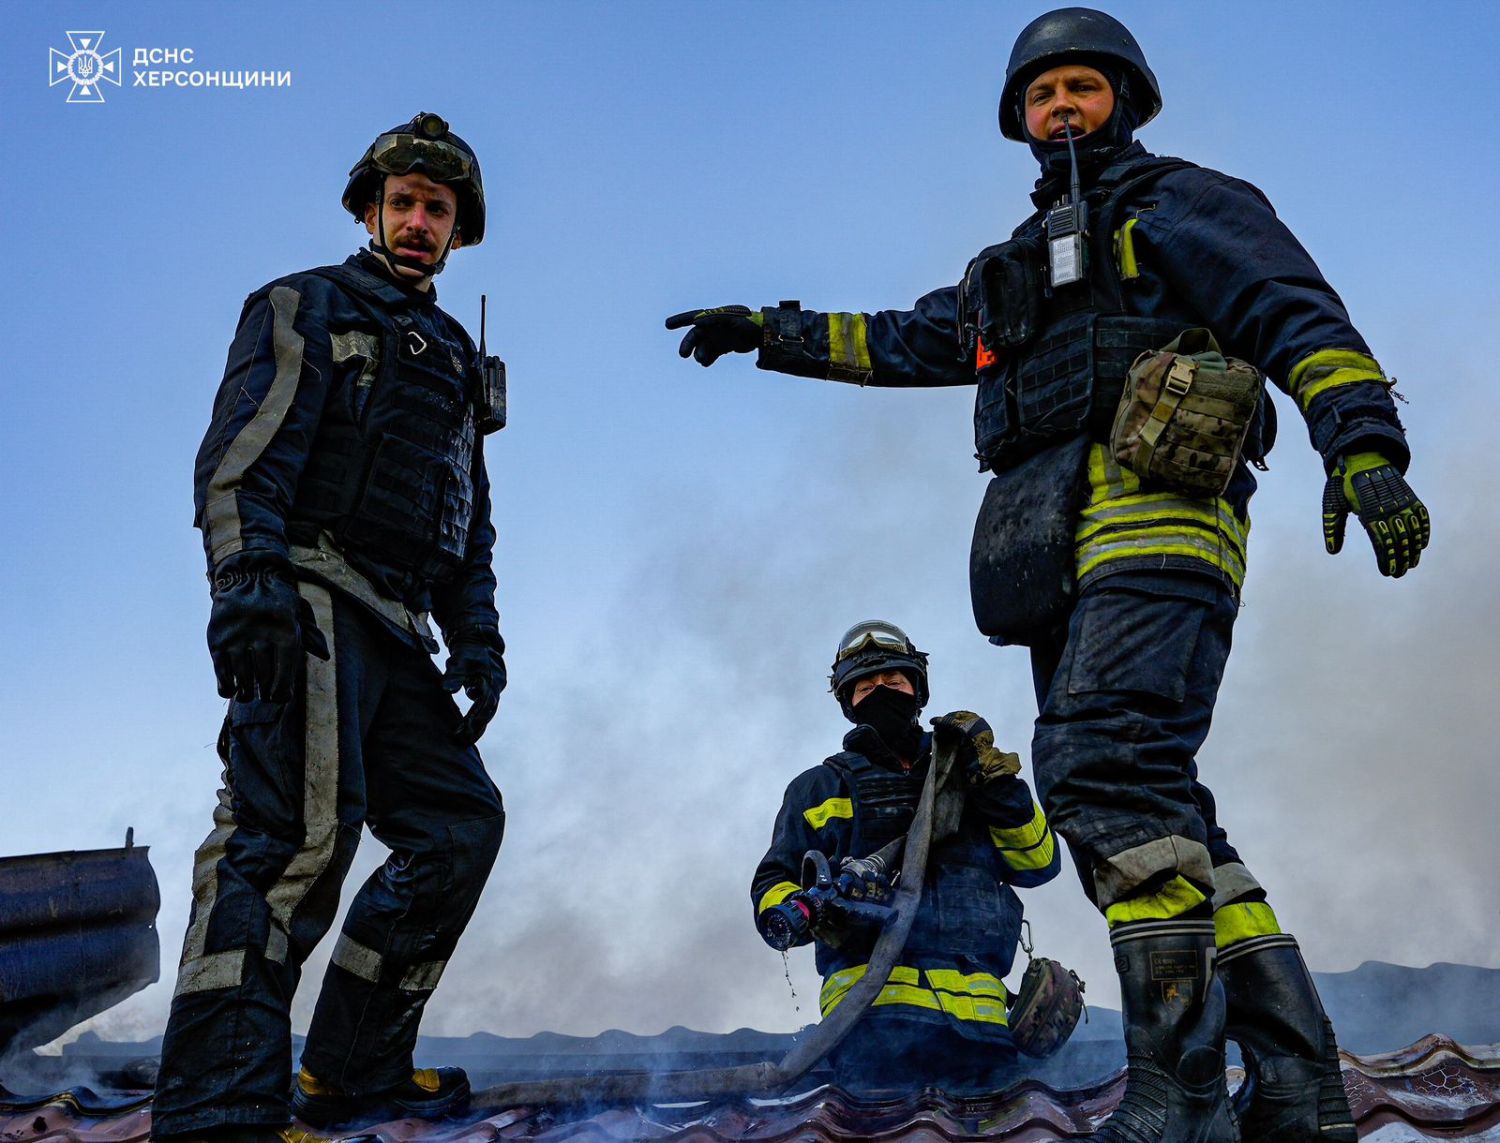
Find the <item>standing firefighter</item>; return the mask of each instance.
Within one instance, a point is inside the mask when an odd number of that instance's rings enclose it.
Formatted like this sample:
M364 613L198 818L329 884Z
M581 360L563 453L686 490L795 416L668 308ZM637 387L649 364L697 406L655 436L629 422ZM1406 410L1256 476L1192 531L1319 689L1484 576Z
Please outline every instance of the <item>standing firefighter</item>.
M937 1082L954 1090L988 1086L1017 1053L1007 1023L1007 990L1001 979L1011 970L1020 934L1023 907L1013 888L1040 885L1055 876L1060 865L1055 840L1019 771L1018 757L998 750L987 722L963 710L934 720L937 733L954 734L969 786L957 832L931 852L921 902L901 958L870 1008L831 1057L841 1086L857 1088L909 1088ZM932 734L923 733L918 717L929 696L927 658L898 627L878 620L851 627L840 642L829 683L843 713L856 726L843 740L844 750L795 778L787 789L769 848L750 886L758 926L765 941L780 950L815 940L821 1013L826 1019L865 972L879 931L878 903L900 858L889 849L911 827L932 755ZM811 853L827 858L828 881L847 873L847 890L833 900L803 871Z
M195 502L213 589L208 641L221 695L232 699L219 747L226 769L213 831L196 853L193 906L167 1032L154 1114L157 1137L274 1140L286 1131L291 1060L289 1009L302 964L334 920L340 890L364 825L392 852L351 903L317 1002L290 1104L303 1121L325 1125L364 1115L440 1116L466 1107L470 1085L460 1068L414 1069L413 1052L421 1014L479 898L503 837L503 803L475 748L506 684L491 562L494 539L481 434L496 423L474 346L458 323L436 306L432 282L451 251L482 241L486 216L479 167L473 151L436 115L424 114L379 136L351 173L342 203L371 233L370 247L342 263L284 277L249 295L196 465ZM449 646L446 672L436 669L429 612ZM465 715L449 695L462 687L473 701Z
M1368 531L1381 572L1399 577L1416 564L1429 535L1428 513L1402 478L1410 456L1384 373L1315 264L1254 186L1214 171L1147 153L1132 137L1162 106L1156 81L1132 35L1107 14L1070 7L1041 16L1022 32L1011 54L998 115L1004 136L1027 144L1041 165L1032 214L1008 241L980 252L957 285L922 296L911 311L816 314L789 302L754 313L742 306L689 312L667 320L670 328L689 327L680 351L707 366L727 351L758 351L763 369L886 387L976 384L976 452L993 476L977 528L971 570L976 620L997 641L1030 646L1039 708L1032 751L1044 807L1073 853L1086 892L1107 918L1120 974L1130 1071L1122 1105L1096 1137L1133 1143L1236 1139L1222 1078L1225 1030L1242 1045L1255 1086L1242 1122L1247 1141L1354 1140L1332 1032L1294 939L1281 931L1264 892L1230 845L1194 761L1208 731L1243 581L1252 472L1273 443L1275 416L1259 380L1269 376L1298 405L1328 475L1322 503L1326 548L1337 553L1351 511Z

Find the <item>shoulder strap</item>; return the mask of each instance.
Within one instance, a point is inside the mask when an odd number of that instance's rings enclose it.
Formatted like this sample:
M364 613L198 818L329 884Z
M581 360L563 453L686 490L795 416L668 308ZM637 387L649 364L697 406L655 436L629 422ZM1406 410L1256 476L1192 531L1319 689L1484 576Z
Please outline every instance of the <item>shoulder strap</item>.
M410 299L397 287L358 267L344 264L316 267L307 272L330 280L361 300L373 305L383 306L402 305L409 303Z
M851 751L842 751L825 759L823 764L828 766L841 773L851 777L859 773L873 768L873 764L862 755Z

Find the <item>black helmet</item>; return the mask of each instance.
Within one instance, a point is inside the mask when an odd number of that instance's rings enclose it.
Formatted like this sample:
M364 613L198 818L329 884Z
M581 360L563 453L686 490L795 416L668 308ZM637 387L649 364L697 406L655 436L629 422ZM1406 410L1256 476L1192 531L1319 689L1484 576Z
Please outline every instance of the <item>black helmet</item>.
M1056 9L1035 19L1020 33L1011 52L999 106L999 126L1005 138L1028 142L1020 104L1027 84L1044 70L1070 62L1089 64L1101 62L1122 76L1115 98L1131 103L1137 127L1153 119L1162 106L1158 83L1134 37L1124 25L1104 12L1080 7Z
M837 698L846 717L853 720L853 706L850 700L853 684L862 678L889 670L899 670L911 678L919 709L928 702L927 654L917 650L901 628L882 620L869 620L854 625L840 639L830 677L830 690Z
M362 223L366 205L378 200L385 176L418 172L439 183L452 187L458 199L456 232L467 247L481 243L485 228L485 200L479 163L473 150L464 140L450 131L448 123L436 114L423 112L379 135L351 170L342 199L343 207Z

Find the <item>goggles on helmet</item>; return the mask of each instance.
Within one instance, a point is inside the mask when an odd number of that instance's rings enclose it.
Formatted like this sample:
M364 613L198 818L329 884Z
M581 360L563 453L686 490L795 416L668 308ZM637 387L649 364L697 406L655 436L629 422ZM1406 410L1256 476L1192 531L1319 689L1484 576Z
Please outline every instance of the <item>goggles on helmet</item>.
M901 629L890 624L867 621L856 625L847 631L840 641L835 658L835 664L871 647L908 654L913 653L914 649L909 639Z
M436 182L445 183L469 178L474 170L471 157L458 148L444 141L421 137L411 133L402 132L383 136L372 146L367 159L371 166L385 174L399 176L418 169Z

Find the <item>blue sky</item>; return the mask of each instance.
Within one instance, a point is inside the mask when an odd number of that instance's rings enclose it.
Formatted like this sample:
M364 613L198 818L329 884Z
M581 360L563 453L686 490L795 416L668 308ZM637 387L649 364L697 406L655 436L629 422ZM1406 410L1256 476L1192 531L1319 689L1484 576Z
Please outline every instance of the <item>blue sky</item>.
M491 443L500 599L513 682L482 746L512 814L506 845L473 927L428 1015L432 1032L792 1027L816 1015L810 955L793 956L797 1000L751 927L746 887L787 780L836 749L844 725L823 686L838 632L872 613L898 620L933 657L933 710L976 708L1026 757L1034 708L1024 653L992 649L973 631L966 596L966 544L984 482L972 471L969 392L883 393L763 374L742 358L705 370L678 360L661 318L692 305L796 299L821 310L898 308L944 283L1027 214L1033 161L995 129L995 102L1012 38L1042 7L1011 3L638 3L354 4L62 3L9 10L0 81L12 141L0 434L0 592L10 615L0 653L0 854L116 845L133 824L162 880L164 972L170 978L186 916L190 854L209 826L221 710L202 638L208 600L191 512L191 468L241 300L269 278L346 256L364 235L337 205L347 170L376 132L425 109L442 113L482 156L491 215L484 245L456 255L438 285L443 305L474 328L481 291L490 294L490 344L510 365L512 426ZM1499 965L1495 877L1497 525L1489 484L1500 395L1494 386L1496 120L1500 10L1487 3L1116 3L1160 77L1166 108L1142 141L1256 182L1313 253L1406 398L1415 485L1434 513L1435 546L1407 580L1382 581L1359 534L1337 560L1320 551L1320 471L1291 410L1257 500L1239 642L1202 765L1241 849L1319 969L1350 968L1367 958ZM1114 996L1102 925L1067 880L1027 896L1043 950L1081 968L1100 1003ZM48 55L74 29L103 30L128 72L102 105L75 105L43 81ZM137 88L128 77L135 48L191 48L196 69L292 72L290 88ZM160 984L103 1019L106 1035L159 1031L170 986ZM379 857L369 838L351 884Z

